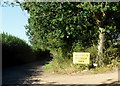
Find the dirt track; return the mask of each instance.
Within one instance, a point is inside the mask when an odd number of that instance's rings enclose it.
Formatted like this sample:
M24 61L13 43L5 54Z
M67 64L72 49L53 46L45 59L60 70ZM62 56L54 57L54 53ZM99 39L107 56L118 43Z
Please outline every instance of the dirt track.
M79 74L71 75L62 75L58 74L52 75L54 74L50 75L52 74L48 75L43 75L41 78L42 81L45 81L42 83L49 83L53 84L51 83L56 84L105 84L114 83L112 82L118 81L118 73L116 70L115 72L102 74L95 74L83 75ZM32 79L36 79L34 78L36 77L32 78ZM35 81L34 84L36 83L37 84ZM39 82L38 83L39 85Z
M34 63L21 66L18 66L4 70L3 71L3 84L106 84L113 83L117 81L118 81L118 71L110 72L111 73L97 74L75 74L67 75L63 74L65 75L59 74L47 74L43 73L43 72L42 68L44 64L39 62Z

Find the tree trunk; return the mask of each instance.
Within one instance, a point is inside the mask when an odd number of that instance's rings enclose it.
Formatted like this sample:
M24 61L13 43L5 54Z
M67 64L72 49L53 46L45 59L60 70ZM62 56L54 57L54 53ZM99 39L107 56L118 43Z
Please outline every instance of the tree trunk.
M99 32L100 30L99 35L98 48L98 56L97 60L98 66L103 66L104 65L103 62L103 54L104 56L103 52L104 46L105 34L103 31L104 28L100 27L99 28Z

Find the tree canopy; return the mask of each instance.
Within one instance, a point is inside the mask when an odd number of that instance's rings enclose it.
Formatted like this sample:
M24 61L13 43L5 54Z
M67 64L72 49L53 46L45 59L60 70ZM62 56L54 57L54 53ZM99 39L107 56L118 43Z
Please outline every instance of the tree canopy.
M106 42L106 46L109 47L110 44L111 43L116 40L117 37L120 32L120 24L119 26L120 18L120 3L118 2L115 3L111 2L63 2L25 2L21 4L22 9L27 10L30 15L30 17L28 20L28 24L25 28L27 29L27 35L28 35L32 45L38 48L46 49L47 48L52 49L56 49L61 48L62 52L64 55L68 53L66 52L74 51L73 48L73 46L78 44L81 47L88 47L93 45L94 44L98 45L97 44L101 46L101 52L98 48L98 52L99 52L103 53L104 45L100 45L105 41ZM105 39L101 39L102 36Z
M95 39L97 34L92 35L95 30L92 26L95 26L92 24L92 20L89 16L89 23L87 17L85 20L85 17L83 13L83 9L77 7L77 5L80 3L69 3L71 2L59 3L55 2L51 3L43 3L36 2L32 3L24 3L23 8L26 10L28 10L28 12L30 15L29 21L28 19L29 25L25 27L28 31L28 34L32 40L31 43L34 44L35 42L39 44L39 42L43 42L43 45L47 44L53 47L58 47L64 45L69 45L69 46L76 41L78 41L85 46L86 46L89 41L91 45L91 40ZM40 40L41 38L41 41L37 39L38 36ZM89 39L86 38L89 37ZM86 43L84 42L88 42ZM32 8L29 8L30 7ZM80 40L81 39L83 40Z

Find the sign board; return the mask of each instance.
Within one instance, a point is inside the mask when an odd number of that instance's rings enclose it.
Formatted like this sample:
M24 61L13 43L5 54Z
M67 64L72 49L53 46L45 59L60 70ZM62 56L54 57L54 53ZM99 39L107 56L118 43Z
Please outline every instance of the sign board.
M76 64L89 64L90 62L90 53L86 52L73 52L73 63Z

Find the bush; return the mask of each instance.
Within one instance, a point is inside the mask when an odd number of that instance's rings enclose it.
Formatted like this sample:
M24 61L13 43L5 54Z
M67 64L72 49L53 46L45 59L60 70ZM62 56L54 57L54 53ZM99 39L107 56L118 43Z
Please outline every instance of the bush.
M115 66L117 64L117 61L116 63L116 64L113 62L115 59L116 62L117 60L118 58L118 48L113 48L111 45L109 48L105 50L104 57L104 61L102 61L106 64L113 64L114 63Z
M92 67L93 67L93 63L95 63L97 59L96 59L98 51L97 53L97 47L98 46L94 45L90 47L85 50L85 52L89 52L90 54L90 62L89 66Z
M35 55L37 60L43 60L49 58L50 58L50 51L48 50L37 49L33 49Z
M24 64L36 61L47 59L47 58L52 59L48 57L50 57L50 51L48 50L34 49L33 46L29 46L25 41L18 38L14 36L10 35L6 34L8 33L3 33L1 34L0 35L0 41L2 44L2 62L3 68L9 67L12 66Z
M69 53L71 57L72 58L63 58L62 55L61 50L59 49L55 52L54 50L54 58L50 64L48 64L44 67L47 72L51 72L64 73L68 73L79 72L85 69L91 68L95 68L93 65L93 63L95 63L97 59L98 61L97 56L98 52L97 49L97 45L93 45L93 46L87 48L81 47L80 48L80 44L77 44L73 46L73 51L76 52L89 52L90 54L90 64L88 65L77 64L73 64L72 59L73 61L72 56L73 53ZM103 58L104 66L108 67L106 66L109 65L113 67L116 67L118 54L117 48L110 47L105 50L104 51L104 60Z
M0 34L1 35L2 35L2 56L3 60L2 58L3 68L6 67L12 66L15 65L23 64L35 61L36 59L34 54L30 46L24 41L14 36L3 33L3 34Z
M117 63L118 53L117 48L113 48L112 46L108 47L110 48L104 49L104 57L103 61L104 65L114 64L115 66ZM93 62L94 64L97 59L98 61L97 56L97 52L98 54L97 47L98 46L94 45L90 47L85 50L85 51L90 53L90 67L94 66L93 65ZM116 62L116 63L115 64L115 62Z

